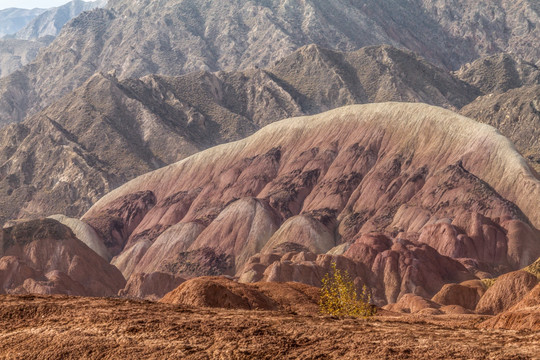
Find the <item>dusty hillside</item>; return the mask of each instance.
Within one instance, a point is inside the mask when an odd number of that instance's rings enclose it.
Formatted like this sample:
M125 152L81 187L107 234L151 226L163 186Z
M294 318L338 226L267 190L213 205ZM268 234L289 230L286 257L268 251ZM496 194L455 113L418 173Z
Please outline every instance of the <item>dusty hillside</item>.
M476 90L413 54L386 46L368 47L352 53L341 53L307 45L270 68L246 70L242 72L194 73L178 77L148 76L138 79L120 80L112 74L97 74L75 91L21 124L8 126L0 131L0 138L5 139L0 147L0 159L3 171L0 175L0 219L40 216L62 213L71 216L80 216L105 193L141 174L175 162L206 148L248 136L263 126L288 117L316 113L348 104L390 100L420 102L456 109L471 101L479 94Z
M486 95L503 93L509 90L525 86L529 86L540 85L540 70L538 66L531 62L524 61L518 57L513 56L509 54L499 54L479 59L471 63L464 65L460 70L455 73L457 77L477 88Z
M358 281L372 281L380 303L392 302L410 290L431 298L446 282L465 281L466 267L481 277L523 267L538 259L540 244L536 227L540 224L535 200L540 184L510 142L490 127L443 109L419 104L385 103L341 108L330 112L271 124L247 139L207 150L170 166L139 177L105 196L82 218L95 228L116 257L113 261L127 278L133 273L163 271L182 276L233 274L255 260L249 259L258 253L266 255L290 242L314 254L341 254L356 263ZM373 232L383 232L382 236L362 236ZM348 246L340 251L331 250L341 244ZM298 270L297 274L312 274Z
M503 330L476 330L475 325L483 318L467 316L421 318L415 317L383 317L368 321L347 319L340 320L278 312L186 308L177 306L115 299L100 299L32 296L20 297L0 297L0 344L3 356L30 359L62 358L67 359L95 358L200 359L215 358L262 359L281 358L288 359L311 358L340 359L401 359L405 358L424 359L485 359L487 353L494 358L534 359L540 351L538 335L530 332L517 333Z
M480 97L470 104L461 109L460 113L476 120L493 126L500 130L502 134L509 138L537 172L540 172L540 149L539 134L540 128L538 125L540 122L540 85L533 85L531 86L525 86L497 95L488 95Z
M174 76L193 71L241 70L255 66L264 67L306 45L313 43L324 47L342 51L352 51L368 45L387 44L411 50L433 62L453 70L482 56L502 52L512 52L531 62L539 59L538 28L530 24L539 23L538 7L533 0L505 1L488 4L465 1L435 0L423 1L371 0L360 3L345 0L319 1L280 0L264 1L239 0L222 2L168 0L164 1L119 1L110 1L108 8L85 13L68 23L55 41L30 65L21 70L24 81L14 82L10 79L0 81L0 123L20 121L29 114L33 114L82 84L97 71L107 72L115 69L120 78L139 77L149 74L170 75Z

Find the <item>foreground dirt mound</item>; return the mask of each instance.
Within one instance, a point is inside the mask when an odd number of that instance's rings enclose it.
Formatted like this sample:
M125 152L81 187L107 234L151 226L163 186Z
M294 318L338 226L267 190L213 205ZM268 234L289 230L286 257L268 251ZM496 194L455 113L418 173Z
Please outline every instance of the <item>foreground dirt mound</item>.
M311 315L296 315L291 313L266 311L186 308L182 306L120 299L108 299L28 296L24 297L2 296L0 300L0 357L23 359L178 359L363 359L369 360L392 359L485 359L487 354L494 359L537 359L540 349L537 333L518 333L501 330L477 330L474 325L483 318L475 315L459 316L440 315L435 317L409 316L376 317L369 321L349 319L342 320Z
M482 324L485 328L498 329L525 330L540 331L540 283L531 291L518 303L508 310L488 320Z
M202 277L187 281L171 292L165 295L160 302L171 304L178 304L186 306L209 307L232 309L245 309L272 310L285 309L302 312L317 312L318 289L304 284L294 283L274 283L242 284L225 277Z
M476 311L481 314L497 314L509 309L518 302L530 291L535 287L538 282L537 277L528 272L524 271L516 271L499 277L491 287L487 290L478 303Z
M13 293L64 294L86 296L114 296L125 285L125 281L118 269L108 263L81 241L77 239L71 230L54 219L44 219L18 223L16 226L0 230L0 293Z

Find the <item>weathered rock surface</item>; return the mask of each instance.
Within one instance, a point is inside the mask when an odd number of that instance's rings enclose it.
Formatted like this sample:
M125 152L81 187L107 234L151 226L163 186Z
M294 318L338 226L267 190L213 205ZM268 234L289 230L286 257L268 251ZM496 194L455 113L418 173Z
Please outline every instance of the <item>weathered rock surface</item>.
M198 307L212 307L232 309L277 310L287 310L302 313L317 313L318 307L319 289L304 284L294 283L267 283L243 284L224 277L201 277L187 281L163 297L160 302L164 303Z
M540 132L538 124L540 123L540 85L532 85L510 90L504 94L482 96L460 110L463 115L470 117L476 120L493 126L500 130L503 135L507 136L535 170L540 174L540 142L539 140Z
M525 266L537 259L540 252L536 195L540 190L540 184L508 140L489 127L442 109L418 104L386 103L346 107L316 116L293 119L270 125L247 139L205 151L172 165L137 178L102 198L83 218L108 239L107 244L119 253L117 265L126 274L159 271L181 276L231 274L243 268L240 278L244 281L258 281L265 277L271 281L301 281L315 285L328 267L315 271L313 254L308 256L306 264L296 268L279 256L262 266L253 261L251 270L243 267L255 255L272 257L275 248L292 243L303 251L322 254L341 244L349 244L342 257L360 269L351 275L365 280L373 272L377 302L393 302L408 291L430 299L445 283L463 281L471 278L462 263L472 271L496 274ZM182 236L171 241L158 241L160 236L171 240L176 232ZM365 236L379 231L388 235Z
M112 74L97 74L74 92L19 125L12 125L0 130L0 161L3 167L0 176L0 219L46 216L59 213L74 217L80 216L105 193L139 175L177 161L208 147L242 138L272 122L293 116L315 113L348 104L395 100L427 103L457 109L479 95L470 87L411 53L384 46L366 48L350 53L338 53L315 46L307 46L299 50L276 65L265 70L255 69L242 72L196 73L174 78L155 76L121 81ZM19 93L22 99L28 102L27 94ZM20 72L18 81L26 81ZM9 87L18 87L16 82Z
M0 235L0 292L21 294L28 293L51 294L63 294L85 296L113 296L125 285L125 281L120 272L93 251L82 242L78 240L70 229L53 219L44 219L20 223L10 228L3 229Z
M455 69L482 56L503 52L514 53L529 61L538 61L540 48L538 32L539 12L534 0L511 1L507 0L487 5L461 0L422 1L370 0L360 3L343 0L319 1L254 1L240 0L220 2L170 0L158 3L154 2L110 1L107 8L82 14L67 24L54 42L30 65L20 71L25 81L9 87L10 79L0 83L0 119L2 123L19 121L41 109L82 84L97 71L108 72L116 69L120 78L139 77L149 74L174 76L193 71L239 70L255 66L264 67L310 43L342 51L352 51L368 45L388 44L416 52L434 63ZM25 93L26 99L17 98L18 93Z
M63 215L55 215L48 217L55 220L70 228L73 232L76 237L84 243L91 249L107 261L111 261L111 256L107 248L103 242L102 237L98 235L92 227L86 223L77 219L67 217Z
M507 310L524 298L524 296L536 286L539 280L535 276L528 272L520 270L520 271L513 272L500 276L481 298L476 308L476 313L484 314L495 315Z
M522 300L508 310L482 323L482 326L486 328L497 329L522 330L527 330L535 332L540 331L540 285L536 285Z
M258 254L252 257L237 274L239 281L248 283L260 281L275 282L300 282L320 288L324 275L331 272L331 264L335 263L338 268L346 271L357 286L357 291L361 292L364 284L371 290L372 301L378 305L395 302L405 294L412 293L422 296L430 297L446 283L473 278L459 262L442 256L425 244L416 244L403 240L398 240L393 243L391 239L381 235L375 236L363 236L346 251L343 256L323 254L317 255L307 251L276 251L266 254Z

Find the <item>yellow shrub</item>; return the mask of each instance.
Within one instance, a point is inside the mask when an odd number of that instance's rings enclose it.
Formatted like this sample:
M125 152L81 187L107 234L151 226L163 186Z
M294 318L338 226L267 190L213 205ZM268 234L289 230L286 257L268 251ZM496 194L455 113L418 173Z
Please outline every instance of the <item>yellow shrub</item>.
M364 284L361 294L358 294L354 283L347 272L337 269L336 264L332 262L332 267L331 272L326 274L323 279L321 288L319 305L321 313L327 315L340 316L362 317L366 318L375 315L375 307L370 304L371 296L366 286Z

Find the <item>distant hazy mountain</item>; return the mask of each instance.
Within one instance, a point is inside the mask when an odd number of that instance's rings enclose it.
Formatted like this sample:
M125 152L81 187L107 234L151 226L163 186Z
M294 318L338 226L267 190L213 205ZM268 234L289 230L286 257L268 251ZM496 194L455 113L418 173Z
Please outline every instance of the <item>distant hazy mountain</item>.
M30 10L18 9L11 9L0 11L0 28L10 22L2 18L2 15L10 15L30 12L38 14L33 17L27 16L25 22L21 20L20 23L23 27L12 28L5 34L0 33L0 37L6 35L4 39L0 39L0 77L6 76L19 69L32 61L37 57L39 49L49 44L60 31L64 24L82 12L106 5L107 0L101 0L89 2L78 0L74 0L64 5L47 10L41 9Z
M433 63L453 70L482 56L503 52L513 52L528 61L537 62L540 57L540 35L538 2L534 0L511 1L507 0L486 3L467 0L369 0L361 1L339 0L241 0L219 1L195 0L188 1L174 0L150 1L111 0L106 8L84 13L66 25L55 41L37 58L36 62L22 71L17 82L9 79L0 82L0 123L7 123L20 120L44 107L82 84L97 71L107 72L115 69L119 78L140 77L149 74L157 74L174 76L193 71L241 70L254 66L264 67L306 45L313 43L324 47L341 51L353 51L368 45L388 44L414 51ZM23 100L17 94L24 94Z
M61 29L68 21L77 16L84 11L91 10L98 7L106 6L107 0L88 1L74 0L62 6L50 9L36 17L15 34L15 38L27 40L37 39L46 36L57 36Z
M0 10L0 37L10 34L14 34L15 33L24 27L33 19L47 10L45 9L30 9L8 8L9 9Z
M35 59L40 49L49 44L54 38L51 36L47 36L36 40L4 39L0 39L0 77L7 76Z

